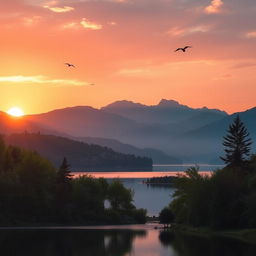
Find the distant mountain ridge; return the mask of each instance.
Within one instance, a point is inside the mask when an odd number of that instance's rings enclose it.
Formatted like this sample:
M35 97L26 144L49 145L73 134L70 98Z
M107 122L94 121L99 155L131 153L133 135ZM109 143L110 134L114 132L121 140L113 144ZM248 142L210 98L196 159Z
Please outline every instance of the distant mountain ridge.
M178 102L174 100L170 100L162 99L157 105L153 105L149 106L124 100L122 101L117 101L106 106L100 109L107 112L115 114L131 119L135 121L142 122L149 124L157 123L162 124L172 123L176 123L184 120L200 113L214 113L222 117L228 114L224 111L213 109L209 109L205 107L196 109L183 105Z
M217 159L222 153L222 138L225 134L228 127L236 114L229 115L224 111L216 109L200 108L190 108L189 106L183 105L173 100L162 99L157 105L149 106L124 100L115 102L99 109L86 106L71 107L52 111L41 114L27 116L23 118L35 131L35 126L43 128L45 134L56 134L56 132L72 139L85 141L92 137L93 140L104 146L109 146L123 151L121 152L136 152L136 154L144 154L150 156L154 159L162 159L164 164L169 157L178 161L200 163L212 163L213 159ZM256 112L256 108L239 113L242 120L248 128L252 138L256 138L256 126L255 122ZM1 120L0 122L0 133L1 131Z
M132 154L125 154L117 152L107 147L81 142L58 136L52 135L46 135L38 133L27 133L16 134L12 134L4 136L6 144L12 145L31 150L35 150L43 156L47 158L58 168L65 156L71 165L73 170L85 171L109 170L110 167L112 171L121 169L128 170L134 169L139 170L140 168L146 170L151 170L152 166L152 161L150 158L141 156L136 156Z
M94 144L111 148L115 151L126 154L133 154L137 156L145 156L153 159L154 164L182 164L182 160L168 155L160 150L149 148L145 148L141 149L131 145L122 143L116 140L112 139L101 138L91 137L86 137L82 138L79 138L79 140L89 144Z

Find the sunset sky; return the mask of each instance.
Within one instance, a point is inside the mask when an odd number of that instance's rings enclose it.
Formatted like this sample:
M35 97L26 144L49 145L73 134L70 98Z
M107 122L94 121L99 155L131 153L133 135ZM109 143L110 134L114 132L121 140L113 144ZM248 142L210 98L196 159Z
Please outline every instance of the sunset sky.
M1 58L0 69L0 110L5 111L16 105L28 113L38 113L68 106L85 105L100 107L116 100L126 99L147 104L157 104L161 98L173 99L192 107L206 107L223 109L231 113L256 106L256 0L250 0L71 0L48 1L40 0L11 0L1 1L0 16L0 54ZM194 46L185 53L173 52L176 48L187 45ZM63 64L66 62L73 63L77 68L69 68Z

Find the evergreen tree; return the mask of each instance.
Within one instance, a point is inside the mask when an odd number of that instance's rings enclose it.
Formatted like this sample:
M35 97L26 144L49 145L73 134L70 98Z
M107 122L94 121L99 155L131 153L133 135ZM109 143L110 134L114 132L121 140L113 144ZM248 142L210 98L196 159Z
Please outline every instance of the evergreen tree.
M58 171L57 172L56 180L55 201L56 212L59 221L67 221L70 217L70 208L72 189L70 167L67 161L66 157L64 157L63 161Z
M221 158L227 165L232 166L240 166L246 159L246 158L249 154L250 150L250 146L252 143L251 139L249 138L249 134L243 123L240 119L239 115L237 115L232 124L229 126L228 133L224 138L223 145L225 147L225 151L226 153L225 157L221 157Z
M63 161L57 173L57 183L62 184L70 184L71 178L70 166L67 161L66 157L64 157Z

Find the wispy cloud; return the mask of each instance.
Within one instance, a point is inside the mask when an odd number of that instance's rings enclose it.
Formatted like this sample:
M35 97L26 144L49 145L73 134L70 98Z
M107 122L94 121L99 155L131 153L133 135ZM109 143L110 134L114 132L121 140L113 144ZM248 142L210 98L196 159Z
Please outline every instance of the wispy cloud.
M0 79L0 83L16 83L43 84L49 84L57 86L84 86L91 85L89 84L91 83L82 81L69 79L51 79L45 76L40 75L36 76L26 76L19 75L15 76L1 76Z
M225 3L221 0L212 0L210 5L208 6L204 9L206 13L211 14L219 13L221 10L221 8L224 4Z
M133 69L122 69L117 72L118 75L133 76L137 76L146 75L150 74L150 70L147 68L137 68Z
M185 28L174 27L167 31L167 35L168 34L172 36L185 36L190 34L199 33L205 33L211 30L210 26L200 25L198 26L197 26Z
M247 33L246 32L246 37L249 38L256 38L256 31L251 31Z
M23 24L26 26L31 27L36 25L41 21L42 17L40 16L34 16L30 17L24 17L23 20Z
M53 7L46 5L45 4L44 8L48 9L53 12L58 13L64 13L69 12L74 10L74 8L69 6L59 7Z
M100 24L96 23L90 21L85 18L84 17L80 23L85 29L94 30L100 30L104 27Z

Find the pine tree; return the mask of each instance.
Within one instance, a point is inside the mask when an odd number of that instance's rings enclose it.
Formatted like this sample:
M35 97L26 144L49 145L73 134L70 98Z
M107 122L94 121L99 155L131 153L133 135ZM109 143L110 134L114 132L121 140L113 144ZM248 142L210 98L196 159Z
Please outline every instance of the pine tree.
M232 166L240 166L246 159L250 152L250 146L252 143L251 139L249 138L249 134L243 123L240 119L239 115L237 115L234 120L232 124L229 126L228 133L224 138L223 143L224 149L226 154L225 157L221 157L221 158L227 165Z
M55 200L56 213L58 217L58 219L64 221L68 219L69 219L69 214L70 208L69 210L69 205L71 201L72 188L71 177L70 167L67 161L66 157L64 157L63 161L57 173L56 181Z
M66 157L64 157L63 161L57 173L57 183L62 184L69 184L71 180L71 177L70 166L67 161Z

